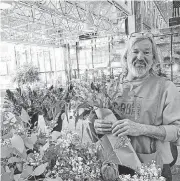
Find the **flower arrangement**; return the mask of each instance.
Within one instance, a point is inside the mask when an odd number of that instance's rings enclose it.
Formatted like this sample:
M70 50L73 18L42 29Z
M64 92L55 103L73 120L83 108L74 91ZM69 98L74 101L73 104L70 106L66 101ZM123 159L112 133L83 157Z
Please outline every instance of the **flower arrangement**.
M80 118L87 118L87 119L90 123L88 124L90 124L88 132L92 141L100 141L105 149L103 150L109 150L109 147L113 147L111 151L118 150L119 154L115 154L118 156L113 160L117 159L119 164L125 163L128 167L132 166L134 169L140 166L140 162L130 142L130 139L126 136L121 137L121 138L113 136L112 134L108 134L104 135L100 140L99 137L95 132L94 128L93 127L93 122L95 118L107 120L111 120L113 124L117 119L121 119L121 116L119 115L119 111L116 111L115 106L115 104L114 104L118 97L122 97L123 95L123 90L122 83L120 83L120 79L114 80L116 79L110 79L110 81L103 81L100 83L96 83L98 84L93 83L89 84L85 82L78 83L78 84L74 86L75 94L77 97L75 104L76 105L75 110L76 123ZM120 153L121 151L121 147L127 150L125 152L131 153L131 156L129 158L129 162L132 162L127 164L128 161L124 160L123 159ZM92 114L96 115L91 120ZM101 152L105 155L107 153ZM122 153L124 153L123 149Z

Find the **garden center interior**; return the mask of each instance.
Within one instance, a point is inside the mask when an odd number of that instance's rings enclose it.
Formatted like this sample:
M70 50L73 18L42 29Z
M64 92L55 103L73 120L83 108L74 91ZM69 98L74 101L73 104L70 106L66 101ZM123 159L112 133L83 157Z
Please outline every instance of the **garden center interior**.
M134 32L148 31L152 33L158 49L158 54L160 61L156 68L160 68L161 73L174 83L180 92L180 1L174 0L166 0L162 1L150 0L87 0L86 1L66 0L1 0L0 5L1 21L0 66L0 73L1 109L3 107L6 90L15 91L17 87L21 88L25 85L31 85L34 81L36 85L48 88L52 86L55 87L65 87L75 80L87 82L97 82L107 79L116 79L123 70L122 63L122 57L124 53L129 35ZM174 181L180 181L180 159L178 156L175 166L172 170L174 174ZM31 68L32 74L37 71L38 79L36 79L36 75L25 75Z

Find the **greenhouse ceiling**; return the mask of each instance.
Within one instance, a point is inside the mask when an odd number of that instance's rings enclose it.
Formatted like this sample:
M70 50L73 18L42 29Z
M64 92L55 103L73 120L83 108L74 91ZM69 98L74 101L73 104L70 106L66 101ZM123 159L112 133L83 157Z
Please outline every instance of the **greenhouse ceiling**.
M4 1L12 6L8 9L1 9L1 41L20 43L41 45L54 46L58 47L66 43L71 41L76 42L80 40L93 38L94 37L106 37L115 35L119 35L124 33L124 22L126 17L131 13L129 9L123 6L122 2L109 0L105 1L72 1L56 0L22 1L14 0L16 1Z

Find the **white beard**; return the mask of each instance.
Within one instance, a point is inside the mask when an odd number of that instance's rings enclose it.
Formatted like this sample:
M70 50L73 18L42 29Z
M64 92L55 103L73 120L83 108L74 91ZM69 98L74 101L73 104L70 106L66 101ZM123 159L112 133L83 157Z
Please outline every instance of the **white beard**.
M137 65L129 64L128 67L129 71L133 76L139 78L137 77L142 77L143 76L150 70L150 66L146 65L148 64L144 65Z

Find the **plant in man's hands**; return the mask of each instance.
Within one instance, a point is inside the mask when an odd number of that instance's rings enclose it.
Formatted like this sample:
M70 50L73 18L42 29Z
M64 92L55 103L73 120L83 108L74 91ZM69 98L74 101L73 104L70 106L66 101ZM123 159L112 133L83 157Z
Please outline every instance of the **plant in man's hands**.
M74 89L75 93L74 102L75 100L73 107L74 105L75 115L76 119L82 118L84 119L91 114L89 113L95 110L93 109L100 108L107 108L112 110L113 112L115 104L114 103L118 96L122 96L122 84L117 80L112 80L112 78L109 82L105 82L97 83L92 82L91 84L86 82L74 82Z

